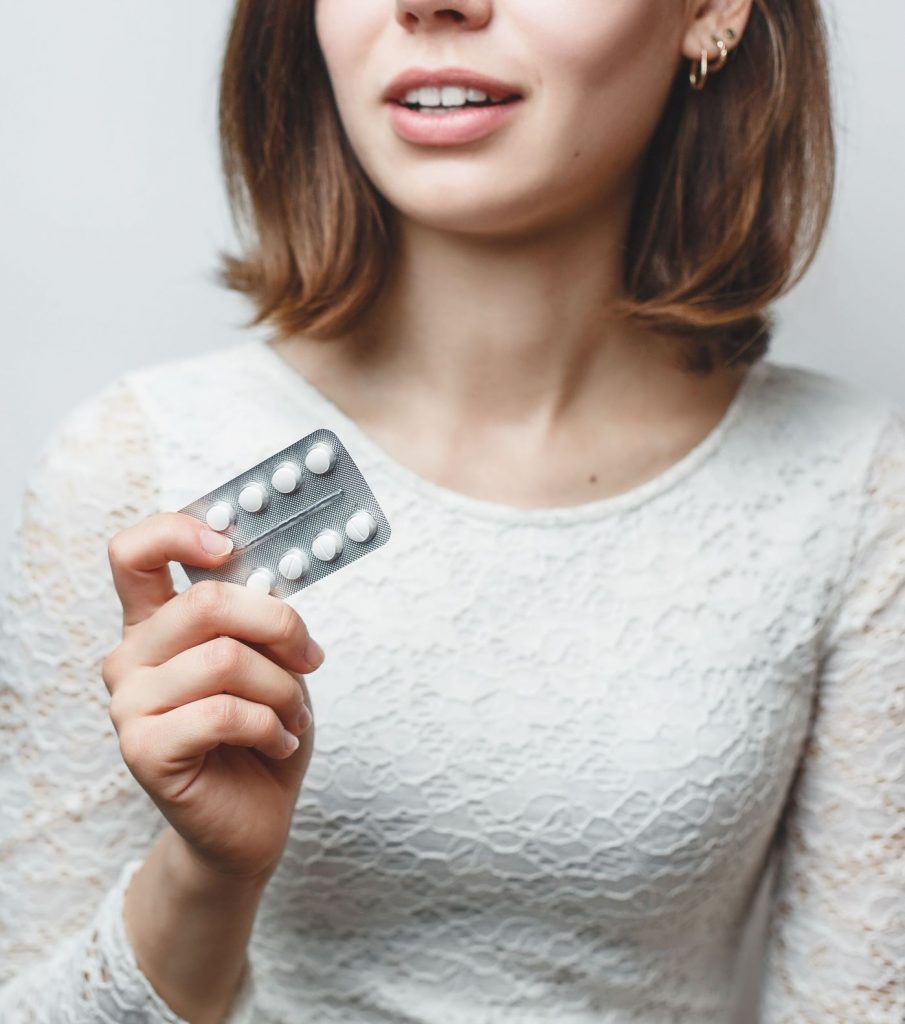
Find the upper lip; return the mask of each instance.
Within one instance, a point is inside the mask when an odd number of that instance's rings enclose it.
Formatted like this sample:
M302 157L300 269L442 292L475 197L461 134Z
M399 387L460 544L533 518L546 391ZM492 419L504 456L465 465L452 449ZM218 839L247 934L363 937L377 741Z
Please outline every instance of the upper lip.
M403 101L407 92L421 87L451 85L474 88L486 92L491 100L502 100L514 96L521 97L521 92L517 87L492 77L465 68L453 67L435 69L419 68L409 68L395 77L385 90L382 98L386 101Z

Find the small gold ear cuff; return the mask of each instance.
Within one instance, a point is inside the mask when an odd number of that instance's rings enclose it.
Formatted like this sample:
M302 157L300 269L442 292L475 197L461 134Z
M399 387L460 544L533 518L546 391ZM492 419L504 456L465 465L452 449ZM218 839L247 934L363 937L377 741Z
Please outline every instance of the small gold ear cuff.
M691 61L689 80L692 86L699 91L703 89L709 74L718 71L725 65L729 52L723 39L715 34L710 36L718 48L719 54L714 62L710 62L706 49L702 48L700 60ZM731 42L736 38L736 33L732 28L728 28L724 31Z

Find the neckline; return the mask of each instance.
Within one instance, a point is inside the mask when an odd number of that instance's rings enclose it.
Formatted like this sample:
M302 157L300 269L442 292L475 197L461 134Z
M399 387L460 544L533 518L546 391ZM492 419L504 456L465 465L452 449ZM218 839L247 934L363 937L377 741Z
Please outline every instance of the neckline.
M257 355L265 369L290 396L305 399L307 407L320 407L338 426L337 432L343 439L350 438L350 453L354 456L356 447L365 452L375 464L386 470L408 489L462 515L514 525L553 526L593 521L635 508L656 498L690 477L718 451L741 418L755 391L755 385L767 375L769 364L764 358L751 365L721 419L696 446L658 475L624 492L576 505L539 507L522 507L479 498L448 488L423 477L393 457L301 373L278 354L265 338L257 337L247 347L252 356Z

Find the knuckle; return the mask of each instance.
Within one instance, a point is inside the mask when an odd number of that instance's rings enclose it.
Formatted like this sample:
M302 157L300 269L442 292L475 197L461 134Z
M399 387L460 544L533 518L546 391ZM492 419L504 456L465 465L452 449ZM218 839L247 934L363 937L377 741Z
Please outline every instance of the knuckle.
M227 596L223 584L216 580L201 580L189 588L186 594L187 603L191 614L194 618L207 623L217 621L223 616L227 601Z
M244 726L245 714L242 703L232 694L221 693L212 696L203 702L207 725L216 732L228 731Z
M128 538L125 536L126 530L120 530L109 539L107 547L107 554L110 565L115 568L124 564L126 560L126 554L128 546Z
M301 688L293 678L288 678L286 686L286 693L284 706L293 708L295 713L300 713L305 705L304 697Z
M283 727L279 717L272 708L262 705L255 705L249 709L248 717L250 728L254 735L264 738L269 737L276 731L281 737Z
M139 722L134 722L118 731L121 756L127 765L134 766L140 764L144 757L147 746L147 739Z
M117 732L121 737L124 724L126 720L123 695L123 691L120 690L113 693L108 705L108 714Z
M101 676L109 693L113 693L118 678L120 674L120 659L119 648L115 648L104 659L101 666Z
M214 639L203 645L203 652L207 668L216 676L224 676L234 674L243 664L246 649L241 642L232 637L222 636Z
M291 607L281 602L277 627L278 636L277 640L291 645L297 638L301 623L301 618Z

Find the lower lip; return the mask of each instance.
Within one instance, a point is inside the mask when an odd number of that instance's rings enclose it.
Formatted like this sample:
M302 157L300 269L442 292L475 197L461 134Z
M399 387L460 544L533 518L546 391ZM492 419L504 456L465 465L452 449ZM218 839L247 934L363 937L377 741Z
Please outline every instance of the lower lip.
M511 102L485 107L464 108L447 114L427 114L412 110L394 101L389 102L391 123L398 136L407 141L430 146L448 146L466 143L486 137L498 129L512 118L522 102L520 99Z

